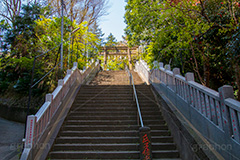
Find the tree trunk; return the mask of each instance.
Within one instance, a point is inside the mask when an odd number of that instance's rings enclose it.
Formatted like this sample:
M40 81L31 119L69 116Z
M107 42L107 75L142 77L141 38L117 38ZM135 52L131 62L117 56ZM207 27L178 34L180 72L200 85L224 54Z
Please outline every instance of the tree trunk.
M238 64L236 64L235 69L235 74L237 87L238 91L237 92L237 98L240 102L240 68Z
M210 70L209 57L208 57L203 53L202 52L203 57L203 61L204 73L204 79L206 87L210 87Z

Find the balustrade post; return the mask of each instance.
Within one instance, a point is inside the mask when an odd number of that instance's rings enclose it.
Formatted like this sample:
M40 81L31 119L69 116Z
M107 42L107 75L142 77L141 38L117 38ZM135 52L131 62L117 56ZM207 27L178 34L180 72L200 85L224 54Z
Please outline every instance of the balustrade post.
M67 70L67 75L72 74L72 70L70 69Z
M145 126L139 129L140 143L140 159L143 160L152 160L152 152L151 139L151 135L150 128Z
M154 66L153 68L156 69L158 69L158 63L159 62L155 61L153 62Z
M61 95L61 100L64 96L63 93L64 81L65 80L62 79L58 80L58 87L61 86L62 88L60 92L62 93L60 93Z
M50 94L46 94L45 101L46 102L51 102L49 103L53 102L53 94L49 93ZM48 119L48 120L51 119L52 116L54 112L53 108L53 104L51 104L49 108Z
M173 89L175 93L177 91L177 87L176 84L177 86L175 76L178 75L180 75L180 69L178 68L174 68L173 71Z
M189 104L193 104L194 99L193 96L193 91L190 87L189 85L185 86L187 87L186 91L187 95L187 99ZM195 73L189 72L185 74L185 79L187 82L191 81L195 81L194 74Z
M186 81L195 81L194 74L195 73L189 72L187 73L186 73L185 77Z
M67 85L69 89L72 84L71 83L72 79L71 74L72 74L72 70L70 69L67 70L67 75L69 75L70 76L68 82L67 80Z
M50 92L49 94L46 94L45 101L46 102L52 102L53 98L53 96Z
M168 76L166 73L167 72L165 72L165 76L164 81L167 87L168 85L169 87ZM169 70L170 72L171 68L170 65L165 65L165 71L166 71Z
M64 81L65 80L61 79L59 80L58 81L58 86L63 86L64 85Z
M78 67L78 62L74 62L73 65L73 67Z
M167 70L171 70L171 66L169 65L165 65L165 69Z
M25 148L32 148L34 146L35 134L35 130L36 118L38 118L34 115L31 115L27 117L27 121L26 134L25 144Z
M159 62L159 69L164 67L164 63L163 62Z
M162 72L164 68L164 63L163 62L159 62L159 81L162 82L163 80L163 72Z
M221 115L223 120L223 128L226 134L230 137L232 136L232 132L231 119L230 115L234 114L233 111L234 110L228 110L230 109L226 106L225 101L225 99L229 98L233 98L234 100L234 94L232 86L226 85L223 86L218 89L219 92L220 102Z

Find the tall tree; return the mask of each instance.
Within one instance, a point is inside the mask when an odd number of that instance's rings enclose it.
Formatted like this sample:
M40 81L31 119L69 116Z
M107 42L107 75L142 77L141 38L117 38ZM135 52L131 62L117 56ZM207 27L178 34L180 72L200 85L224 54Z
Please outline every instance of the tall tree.
M14 21L12 23L12 27L7 30L5 42L11 51L13 56L17 56L18 58L23 57L24 57L31 54L35 54L37 46L35 44L37 40L37 38L35 35L35 30L34 28L35 24L35 20L37 20L42 13L42 9L40 5L38 4L30 4L28 5L23 5L22 7L22 11L19 15L14 17Z
M237 32L240 18L240 7L236 0L230 1L214 0L208 1L198 0L200 1L192 0L185 1L169 0L156 1L148 0L143 1L140 0L128 1L126 6L125 21L127 24L125 31L130 45L139 44L147 45L147 54L143 55L151 62L155 60L163 61L165 63L171 62L171 66L183 69L183 73L190 71L194 71L197 79L202 84L216 89L222 85L231 83L235 74L233 72L235 69L234 65L229 65L235 63L234 58L227 54L228 50L227 46L233 35Z
M117 40L111 32L106 39L107 41L105 44L105 46L115 46L117 44Z
M19 16L21 10L22 0L1 0L0 3L0 16L2 19L6 19L8 22L9 23L13 23L16 16Z
M109 0L64 0L64 4L65 12L66 15L69 19L74 20L79 24L85 21L89 22L88 23L88 26L90 26L94 24L94 22L98 22L99 18L107 14L106 9L107 11L108 5L107 7L108 1ZM59 17L61 14L61 0L47 0L48 3L51 7L53 11L52 12L53 14L57 14Z

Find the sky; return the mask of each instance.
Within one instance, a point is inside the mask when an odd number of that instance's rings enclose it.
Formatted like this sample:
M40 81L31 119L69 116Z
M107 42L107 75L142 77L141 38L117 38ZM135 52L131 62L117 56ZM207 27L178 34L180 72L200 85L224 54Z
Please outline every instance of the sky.
M101 28L103 33L105 33L104 38L105 38L111 33L116 37L117 41L122 41L122 35L124 35L124 30L126 26L126 25L124 22L124 18L125 8L124 8L126 4L125 0L109 0L109 4L108 15L103 17L101 20L100 24L100 28Z

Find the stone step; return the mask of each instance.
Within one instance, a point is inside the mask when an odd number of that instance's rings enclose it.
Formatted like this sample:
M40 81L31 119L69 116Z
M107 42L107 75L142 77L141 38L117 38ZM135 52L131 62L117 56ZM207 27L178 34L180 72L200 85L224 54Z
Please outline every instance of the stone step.
M71 137L138 137L139 132L137 130L121 131L63 131L65 130L61 131L60 136Z
M180 158L153 158L153 160L183 160ZM88 158L87 160L100 160L98 159L90 159ZM50 159L53 160L65 160L63 159ZM131 158L131 160L140 160L138 159L140 158L136 159ZM130 159L117 159L120 160L128 160ZM80 160L85 160L87 159L77 159ZM106 160L113 160L111 159L103 159ZM68 160L75 160L73 159L69 159L68 157Z
M90 105L99 105L101 104L102 106L111 105L118 105L122 106L137 105L133 103L135 102L119 101L108 101L102 100L101 102L99 101L78 101L74 102L73 107L79 106ZM143 102L139 101L139 103L140 107L146 105L156 106L158 105L154 102L144 101Z
M55 141L60 144L73 143L90 144L97 144L101 143L105 144L107 143L109 144L114 143L118 143L122 144L127 143L137 143L139 142L139 138L138 136L130 137L123 136L119 137L94 137L90 136L86 137L81 137L77 136L77 137L72 136L68 137L70 136L66 137L58 137Z
M133 143L127 144L129 143L124 143L126 144L58 144L54 146L53 151L79 151L77 150L86 151L92 151L90 150L97 151L115 151L119 150L124 151L131 151L138 150L139 148L139 144Z
M74 159L87 158L87 159L91 158L106 159L131 159L136 158L134 159L140 158L140 156L139 151L52 151L50 154L50 158L52 159L56 158L67 159L71 158ZM177 150L165 150L163 151L153 151L153 158L178 158L179 156L179 154Z
M111 137L99 137L101 136L94 137L89 135L89 136L84 137L64 136L57 137L55 141L56 144L74 144L78 143L85 144L91 144L108 143L139 143L139 137L137 136L124 136L124 133L123 136ZM173 143L173 137L171 136L153 136L151 137L152 143Z
M90 110L97 111L135 111L135 112L137 111L137 107L135 106L129 107L131 106L127 107L108 107L110 106L103 107L105 106L99 107L93 107L95 106L88 107L84 106L84 107L73 109L75 111L92 111ZM141 111L156 111L160 113L158 114L162 114L159 112L159 108L155 107L142 107L141 105L140 109L141 107Z
M93 90L87 89L80 89L79 94L79 95L86 94L104 95L106 95L115 94L113 95L122 94L133 95L133 93L134 93L132 88L126 89L116 89L112 88L114 89L91 89ZM144 90L136 89L137 93L137 94L142 95L149 95L153 96L153 95L152 91L148 90Z
M123 144L56 144L53 149L53 151L75 151L79 150L84 151L88 151L92 150L97 151L99 150L104 151L120 151L118 150L124 151L139 150L139 144L135 143L127 143ZM176 145L175 147L174 143L152 143L152 149L155 150L176 150Z
M86 158L87 159L91 158L104 159L130 159L135 158L135 159L139 158L139 151L54 151L49 153L51 154L49 156L51 160L53 158L69 159L69 158L74 159L82 159Z
M71 110L75 110L73 109L78 108L80 109L80 107L83 108L99 107L103 107L102 108L106 107L110 108L108 107L114 108L118 107L123 108L136 108L136 104L131 104L127 103L123 104L113 104L105 103L99 104L101 103L97 104L99 103L92 104L84 103L74 103L71 108ZM150 104L145 104L141 103L140 106L140 108L146 108L150 107L154 108L158 108L158 106L156 104L152 105L153 104L148 105Z
M66 120L65 124L70 125L124 125L122 124L129 125L135 125L137 124L137 120L100 120L102 121L96 120ZM161 125L159 124L164 125L165 123L165 121L163 120L151 120L147 121L144 121L145 126L150 125L156 124Z
M87 159L91 160L98 159L123 159L139 159L139 129L136 103L133 99L133 91L132 86L126 85L82 85L79 92L63 125L48 156L49 159ZM144 85L136 85L136 89L144 123L145 126L149 126L151 130L151 134L153 154L153 159L178 159L179 155L172 137L157 105L150 86ZM123 71L119 72L101 72L102 76L110 74L115 74L115 79L121 74L128 75ZM133 72L133 76L141 80L135 72ZM95 84L100 83L98 80Z
M136 114L134 115L129 115L113 116L112 115L106 116L98 116L94 115L90 116L83 115L79 116L81 115L69 115L67 118L67 120L137 120L137 116ZM163 119L162 116L156 115L143 115L142 117L144 121L151 120L161 120Z
M110 130L97 130L79 131L67 130L63 130L62 132L61 130L60 136L80 138L83 137L132 137L137 136L138 138L138 130L126 130L124 131L114 130L108 131ZM170 136L170 134L168 130L152 130L151 132L151 136L157 137L166 136ZM158 140L159 139L154 139L157 141L155 141L157 144Z
M100 116L110 116L117 115L115 116L128 115L136 115L138 114L137 111L95 111L92 110L88 111L70 111L69 114L70 116L74 116L78 115L78 116L82 115L86 115L91 116L91 115ZM155 111L141 111L141 114L144 115L160 115L160 113Z
M128 85L94 85L96 86L92 85L83 85L82 84L81 89L87 90L85 89L93 89L91 90L98 89L106 90L117 89L131 89L134 87L131 85L132 86ZM151 91L151 90L150 86L139 85L135 85L135 88L141 90L146 90Z
M79 104L77 103L96 103L100 104L105 103L120 103L135 104L135 103L136 102L131 99L104 99L106 98L97 99L91 98L93 99L85 100L81 99L77 99L76 98L75 103ZM154 101L150 101L147 99L138 99L138 100L141 106L142 102L144 105L145 103L149 104L149 103L154 105L155 104L156 106L156 102Z
M83 94L79 93L76 97L77 98L87 98L91 97L90 98L94 96L92 95L96 95L94 97L98 98L99 97L112 98L116 98L116 96L119 98L132 98L133 96L132 91L131 94ZM138 94L138 97L143 98L151 98L155 96L148 96L140 94L139 96Z
M85 88L109 88L107 87L115 88L119 88L117 87L122 88L126 88L130 86L128 85L83 85L80 87ZM136 88L146 88L150 89L150 85L135 85Z
M178 150L153 150L152 152L153 158L179 158L180 157L179 152Z
M182 160L179 158L153 158L153 160ZM64 160L62 159L50 159L53 160ZM89 160L100 160L98 159L86 159ZM117 159L120 160L130 160L128 159ZM87 160L85 159L77 159L80 160ZM103 159L106 160L113 160L111 159ZM130 159L133 160L140 160L138 159ZM70 160L75 160L73 159L67 159Z
M138 130L139 128L139 126L137 125L64 125L62 129L64 130L71 131L117 131L126 130ZM151 130L168 130L168 127L164 125L153 125L149 126Z

